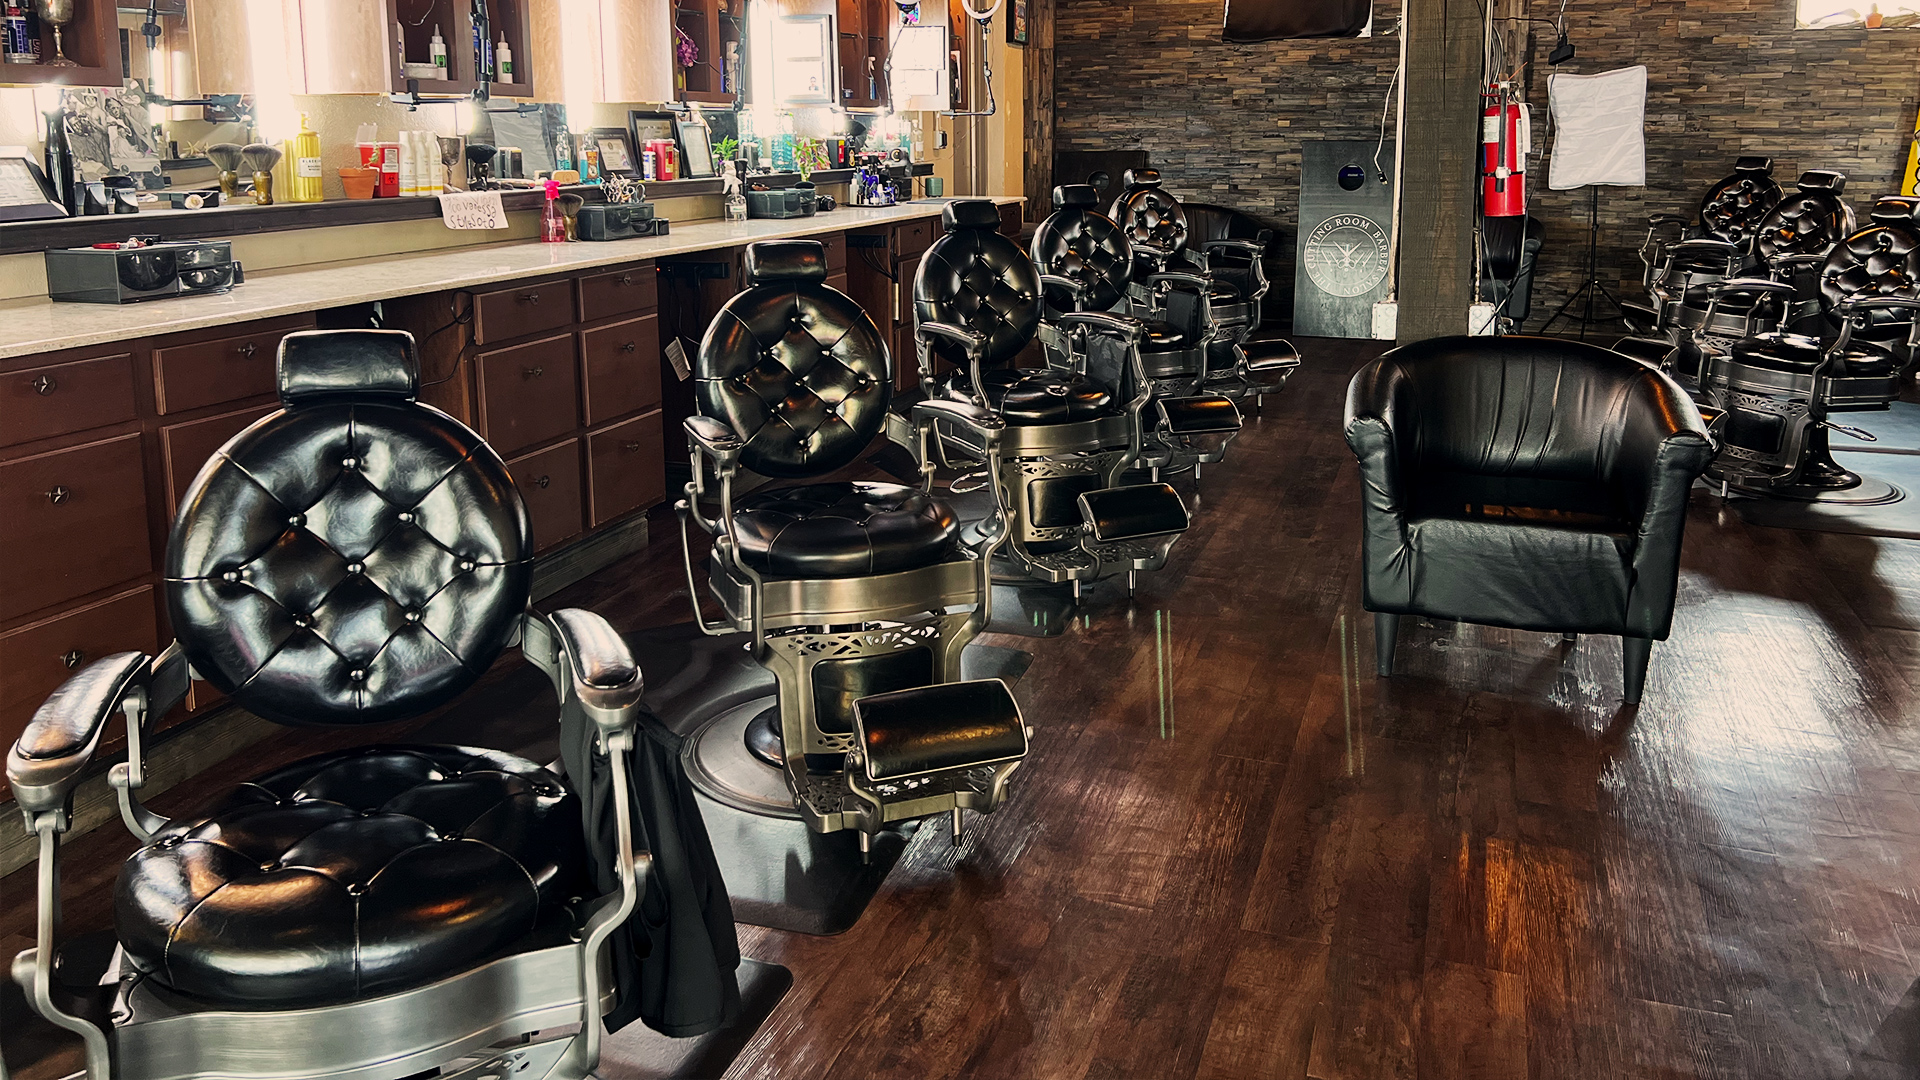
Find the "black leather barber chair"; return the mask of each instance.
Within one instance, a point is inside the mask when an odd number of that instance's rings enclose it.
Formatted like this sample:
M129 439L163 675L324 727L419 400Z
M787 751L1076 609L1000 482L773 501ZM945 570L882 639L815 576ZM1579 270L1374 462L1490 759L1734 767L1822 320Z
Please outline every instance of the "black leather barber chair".
M1735 276L1751 266L1754 237L1766 216L1781 199L1781 190L1772 177L1772 159L1755 155L1737 159L1734 172L1709 188L1703 198L1696 218L1664 213L1651 216L1639 256L1644 264L1643 281L1648 293L1648 304L1626 303L1621 307L1630 332L1644 338L1674 337L1665 332L1672 316L1669 310L1690 288Z
M776 756L801 818L817 833L856 829L863 852L889 823L950 812L958 838L962 809L991 812L1006 798L1009 778L1026 754L1027 730L1004 683L958 681L961 652L991 618L991 561L1012 527L999 464L1005 422L979 406L940 398L914 405L926 477L923 487L821 479L857 461L886 424L893 383L892 359L874 323L850 298L826 285L825 246L814 240L753 243L744 254L746 289L724 304L702 340L695 367L698 413L685 421L695 471L678 508L696 617L706 634L750 633L752 654L778 681ZM968 542L952 507L934 496L926 442L936 421L964 430L982 446L996 510L992 526ZM688 516L714 537L708 581L724 617L712 625L700 616L693 555L685 534ZM741 469L782 481L747 493L734 490ZM888 704L899 692L912 708Z
M1698 388L1705 356L1729 350L1734 342L1757 333L1769 325L1818 311L1818 283L1814 273L1834 244L1855 230L1853 210L1841 199L1847 177L1836 172L1810 171L1800 177L1795 195L1779 200L1747 239L1749 247L1711 237L1691 240L1667 250L1666 268L1650 278L1650 292L1659 314L1658 334L1623 338L1614 348L1666 369L1688 390ZM1711 285L1735 276L1763 276L1795 286L1792 291L1712 293Z
M1284 353L1251 357L1237 351L1234 363L1216 377L1211 369L1209 352L1194 345L1202 338L1206 315L1198 284L1184 277L1159 284L1170 293L1161 306L1163 316L1185 315L1189 321L1183 324L1156 317L1138 320L1143 330L1133 348L1154 392L1152 425L1140 460L1154 472L1179 471L1220 460L1242 422L1232 394L1219 393L1219 386L1237 386L1240 398L1259 403L1266 394L1278 392L1300 362L1289 346ZM1090 352L1114 347L1109 339L1068 333L1060 320L1066 313L1121 311L1138 266L1128 237L1113 220L1099 213L1097 194L1087 185L1058 186L1052 195L1056 211L1038 226L1030 246L1032 262L1041 272L1048 315L1040 331L1052 365L1083 370L1092 362L1112 369L1125 362L1112 357L1090 359Z
M1481 264L1481 298L1495 305L1495 313L1504 334L1522 326L1530 314L1531 285L1538 254L1543 242L1544 227L1538 219L1525 216L1501 216L1481 218L1483 253Z
M1139 463L1147 443L1143 413L1153 395L1137 347L1145 328L1137 321L1102 312L1054 312L1044 330L1087 362L1031 369L1014 366L1020 354L1042 331L1042 281L1026 252L998 231L998 208L989 200L961 200L942 212L946 233L923 254L913 288L921 386L927 397L967 403L999 419L999 486L1007 492L1011 531L1001 552L1012 563L1010 578L1082 584L1125 571L1131 592L1138 571L1159 569L1188 523L1187 509L1172 488L1164 483L1120 486L1120 478ZM985 445L963 425L939 424L937 449L943 459L954 452L983 467L989 458ZM916 447L912 414L916 400L898 402L888 425L896 440ZM935 373L936 357L952 366L948 374ZM999 527L991 517L972 530ZM1159 426L1170 427L1163 401Z
M1133 245L1136 260L1142 262L1131 297L1134 308L1155 311L1152 294L1144 283L1152 274L1170 272L1194 273L1207 278L1210 310L1223 341L1245 341L1260 325L1261 301L1269 286L1263 264L1265 241L1257 238L1205 237L1194 232L1182 203L1162 187L1158 170L1145 168L1125 171L1122 190L1109 207L1108 216L1118 223Z
M1689 488L1713 454L1699 411L1671 379L1633 359L1583 343L1539 336L1433 338L1392 350L1357 373L1348 390L1345 435L1360 464L1363 481L1363 603L1376 617L1377 672L1391 675L1398 619L1414 615L1536 631L1622 635L1627 704L1640 701L1652 643L1669 635Z
M1872 435L1833 421L1832 414L1885 410L1897 396L1900 375L1920 338L1920 226L1915 220L1920 198L1897 196L1878 200L1869 225L1834 245L1819 268L1819 305L1825 320L1818 335L1777 330L1745 338L1722 350L1710 350L1702 386L1701 401L1725 414L1715 422L1722 446L1707 474L1728 490L1808 500L1855 493L1842 501L1881 501L1894 495L1883 483L1862 491L1862 478L1833 461L1829 440L1831 430L1873 442ZM1759 279L1731 279L1707 287L1715 302L1755 303L1763 296L1783 305L1795 291L1791 283Z
M676 848L710 869L713 855L699 818L673 823L636 817L628 765L654 761L640 673L621 638L597 615L575 609L541 616L528 607L533 558L528 515L499 456L466 426L417 402L414 340L398 330L290 334L279 351L280 409L230 440L202 470L183 500L168 543L164 587L176 641L157 657L122 652L87 665L42 706L7 756L7 778L39 846L37 942L12 967L37 1013L83 1039L89 1080L284 1077L588 1077L597 1063L609 994L625 1003L631 915L665 922L680 872L654 863L634 839L640 825L677 827ZM455 746L372 745L306 759L244 782L210 810L168 821L140 804L150 724L182 700L190 678L202 679L254 714L285 725L351 727L409 719L454 699L514 645L554 682L567 777L504 752ZM125 823L142 845L121 867L113 901L116 947L104 973L59 942L59 841L70 825L72 796L118 713L124 716L128 760L110 771ZM722 898L704 917L699 947L673 954L703 968L710 994L671 1022L713 1028L738 1004L732 919Z

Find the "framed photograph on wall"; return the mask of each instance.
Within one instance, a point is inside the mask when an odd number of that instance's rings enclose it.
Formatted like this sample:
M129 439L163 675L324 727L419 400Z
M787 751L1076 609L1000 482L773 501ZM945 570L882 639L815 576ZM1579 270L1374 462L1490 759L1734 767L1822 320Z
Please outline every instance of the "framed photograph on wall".
M683 166L681 178L711 178L718 174L709 132L704 124L686 120L676 121L679 151Z
M1008 44L1023 48L1028 44L1030 33L1030 7L1029 0L1009 0L1010 16L1006 24L1007 30L1006 39Z
M603 175L637 176L639 172L638 160L628 132L622 128L591 128L587 138L598 152L600 160L600 170Z

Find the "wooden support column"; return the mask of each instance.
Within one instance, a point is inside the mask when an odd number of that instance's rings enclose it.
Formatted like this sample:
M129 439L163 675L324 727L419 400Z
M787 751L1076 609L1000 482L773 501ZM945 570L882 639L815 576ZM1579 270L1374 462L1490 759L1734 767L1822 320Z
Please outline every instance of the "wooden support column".
M1054 40L1056 0L1029 0L1029 39L1024 60L1025 103L1023 132L1025 221L1041 222L1050 214L1054 148Z
M1401 220L1398 279L1398 342L1402 344L1431 337L1465 333L1472 288L1475 161L1479 118L1482 40L1481 6L1474 0L1405 0L1407 61Z

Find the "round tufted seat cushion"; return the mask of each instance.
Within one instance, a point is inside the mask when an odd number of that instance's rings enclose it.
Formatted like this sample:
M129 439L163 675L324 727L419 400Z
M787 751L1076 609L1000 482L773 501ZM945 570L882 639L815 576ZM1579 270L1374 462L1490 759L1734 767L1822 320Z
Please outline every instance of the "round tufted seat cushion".
M1798 374L1812 372L1822 359L1824 350L1821 340L1810 336L1788 333L1770 333L1742 340L1734 345L1733 354L1736 361L1752 368ZM1844 358L1844 374L1851 377L1881 378L1896 375L1899 365L1895 358L1886 350L1870 343L1850 342Z
M179 993L211 1001L289 1007L335 1002L399 991L442 978L495 952L533 930L546 907L580 894L584 863L579 805L560 779L534 763L496 751L454 747L373 746L305 759L241 786L207 816L171 823L122 867L114 900L118 939L135 966Z
M1094 419L1110 413L1114 395L1107 386L1082 374L1047 370L1006 368L986 371L982 375L987 405L1011 424L1029 426L1066 423ZM959 401L973 401L971 379L957 372L945 386L946 396Z
M953 554L959 537L959 522L951 507L918 488L886 483L833 482L757 491L735 501L734 524L742 559L757 572L774 576L816 579L866 576L919 568L941 562Z

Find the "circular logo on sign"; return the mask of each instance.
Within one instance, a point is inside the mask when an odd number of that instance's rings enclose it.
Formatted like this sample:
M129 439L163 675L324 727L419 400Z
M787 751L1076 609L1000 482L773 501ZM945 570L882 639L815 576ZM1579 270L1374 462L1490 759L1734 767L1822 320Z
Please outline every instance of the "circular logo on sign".
M1385 232L1371 218L1354 214L1340 214L1327 219L1311 230L1304 242L1304 259L1309 278L1323 291L1334 296L1351 297L1366 294L1377 287L1387 275L1389 241Z

